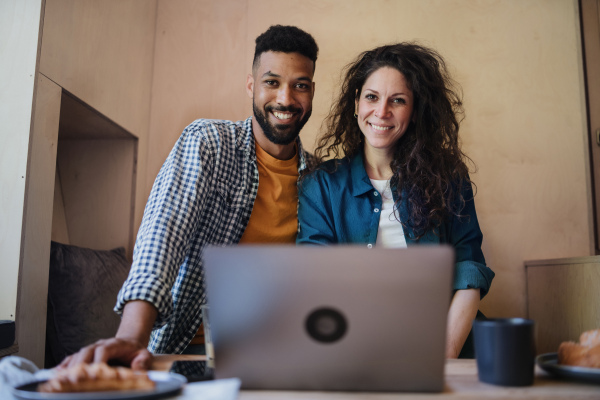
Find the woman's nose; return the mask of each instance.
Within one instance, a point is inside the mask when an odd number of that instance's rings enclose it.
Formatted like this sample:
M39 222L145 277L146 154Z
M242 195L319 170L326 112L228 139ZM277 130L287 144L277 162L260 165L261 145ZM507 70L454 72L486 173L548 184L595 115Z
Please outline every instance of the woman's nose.
M379 118L384 118L388 116L389 114L389 109L388 105L384 102L382 102L375 110L375 116Z

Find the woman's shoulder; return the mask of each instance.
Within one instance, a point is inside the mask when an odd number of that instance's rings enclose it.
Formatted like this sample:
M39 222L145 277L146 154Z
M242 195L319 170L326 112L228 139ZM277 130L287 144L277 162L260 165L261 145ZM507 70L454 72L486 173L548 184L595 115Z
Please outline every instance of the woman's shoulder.
M330 180L337 180L348 174L350 170L351 164L350 159L346 157L339 159L332 159L324 161L317 165L312 172L315 176L321 179Z
M330 190L333 188L345 186L345 182L347 181L349 175L349 162L347 158L340 159L332 159L324 161L315 166L313 170L302 178L301 185L302 189L309 192L316 191Z

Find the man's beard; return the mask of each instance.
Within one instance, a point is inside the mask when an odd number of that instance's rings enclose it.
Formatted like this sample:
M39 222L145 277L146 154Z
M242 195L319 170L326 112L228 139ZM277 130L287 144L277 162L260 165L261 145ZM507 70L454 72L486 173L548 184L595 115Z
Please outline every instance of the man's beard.
M256 106L256 105L253 101L253 112L255 118L268 140L274 144L287 145L293 142L298 136L301 130L308 120L310 118L312 110L309 110L295 125L285 124L271 124L268 120L266 114ZM278 111L279 112L294 112L299 111L293 107L278 107L268 106L264 108L266 112Z

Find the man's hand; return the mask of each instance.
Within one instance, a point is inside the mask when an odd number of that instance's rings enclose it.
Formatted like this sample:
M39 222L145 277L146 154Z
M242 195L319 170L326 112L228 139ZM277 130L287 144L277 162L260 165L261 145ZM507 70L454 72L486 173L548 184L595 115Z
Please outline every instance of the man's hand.
M153 356L146 348L149 342L151 330L158 314L156 308L150 303L143 301L130 301L125 305L121 322L115 338L103 339L83 348L78 352L65 358L57 367L64 368L83 363L90 363L116 361L128 365L137 370L146 370L151 367Z
M152 364L153 357L146 347L136 340L115 338L110 339L102 339L91 345L82 348L79 352L67 357L59 364L58 368L67 368L82 363L93 363L113 361L117 361L126 365L130 365L133 370L149 370Z

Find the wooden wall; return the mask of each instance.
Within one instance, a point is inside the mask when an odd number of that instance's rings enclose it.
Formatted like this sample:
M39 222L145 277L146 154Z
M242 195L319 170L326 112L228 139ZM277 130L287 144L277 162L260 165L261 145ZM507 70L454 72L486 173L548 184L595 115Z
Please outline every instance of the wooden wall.
M143 0L103 1L95 0L29 0L25 2L0 2L0 36L3 40L0 72L9 84L7 90L2 89L0 121L8 136L3 135L2 174L2 223L1 246L3 252L2 275L9 289L1 291L2 297L0 305L2 319L15 319L19 355L32 361L39 366L43 365L45 336L49 257L53 214L75 227L74 236L90 243L100 237L107 246L113 247L110 240L122 240L131 253L132 222L122 215L132 215L131 200L135 194L132 188L136 149L139 142L145 161L149 121L151 82L156 12L156 2ZM130 140L122 145L104 142L92 144L93 151L86 154L81 151L81 142L64 144L58 151L59 130L67 130L74 125L63 121L64 101L66 92L69 98L77 98L86 111L93 110L125 133ZM63 188L85 186L78 179L85 179L95 189L110 186L101 179L111 175L115 176L128 175L123 186L116 188L126 199L122 201L113 193L92 193L92 199L73 196L77 191L63 191L61 199L67 206L62 214L53 212L56 175L63 179ZM90 224L89 215L98 216L99 205L109 207L109 216L119 219L125 232L111 236L115 223L111 226L103 225L111 219L98 218ZM56 171L58 153L76 153L86 168L62 163L63 175ZM103 152L108 156L100 161L91 160L90 155ZM126 202L124 214L116 214L122 204ZM113 161L128 158L126 164ZM72 200L78 207L67 207ZM91 130L89 124L83 124L85 130ZM64 230L65 223L56 228Z
M40 235L30 236L27 246L20 245L22 225L28 233L36 230L35 218L27 221L27 202L34 217L49 203L25 196L25 178L35 178L49 158L30 159L45 146L44 157L52 154L53 138L33 130L29 139L35 80L43 81L50 99L38 99L39 106L47 110L57 105L57 88L68 91L138 138L135 224L137 228L154 176L184 127L198 117L240 120L251 114L251 102L243 88L251 63L255 37L273 24L294 24L315 35L321 50L315 75L316 91L313 116L301 134L306 147L312 149L322 121L337 90L341 68L363 50L394 41L415 40L440 50L463 89L467 115L462 127L463 147L479 167L472 175L478 187L476 203L485 238L484 249L488 262L498 275L482 308L489 316L526 316L524 260L575 257L591 254L591 219L581 47L577 0L480 1L464 0L307 0L300 2L285 0L119 0L32 0L0 2L0 34L10 38L2 49L12 56L0 59L0 72L11 77L6 90L0 91L0 119L4 125L2 162L2 274L7 277L10 304L2 306L3 319L14 315L14 281L27 253L40 264L48 243L35 242ZM36 67L37 31L42 15L44 25L38 76ZM54 180L54 170L44 184L27 183L33 194L42 189L44 198L52 195L45 184ZM45 312L42 304L24 321L34 327ZM31 278L20 298L26 298L44 281ZM40 129L52 121L40 113L35 122ZM19 271L23 280L33 275L34 269ZM39 352L40 337L26 351ZM26 247L39 249L29 254Z
M156 173L184 127L197 118L245 119L251 112L251 103L244 90L245 77L250 71L255 37L273 24L294 24L312 33L321 48L315 76L316 90L313 115L300 136L310 150L338 86L340 69L362 51L389 42L412 40L434 47L444 55L454 76L463 87L466 118L462 126L463 147L479 167L472 177L478 188L476 203L484 235L484 250L489 264L497 275L482 308L490 316L526 316L524 260L582 256L591 254L591 217L589 205L585 110L577 0L482 1L462 0L435 1L431 0L306 0L301 2L265 0L231 0L216 2L208 0L158 0L155 55L146 183L142 197L146 198Z
M42 0L8 0L0 2L0 74L3 78L0 87L0 178L0 255L0 309L0 320L16 320L17 286L21 253L22 234L30 129L31 129L36 70L40 28L40 15L44 5Z
M598 329L600 325L600 256L592 256L567 259L526 261L527 283L528 317L536 321L536 345L538 354L556 352L561 342L566 341L579 341L580 334L588 330Z
M88 0L46 0L43 37L39 68L41 73L118 125L138 138L137 182L135 192L144 192L148 136L150 120L150 102L153 66L157 0L128 0L110 1ZM133 225L138 227L146 200L145 196L135 196L137 222Z
M49 240L52 229L52 203L55 173L53 167L56 162L61 92L61 88L45 76L38 74L29 156L27 176L27 187L23 219L23 240L21 246L22 255L19 267L19 277L17 297L16 328L16 341L19 346L18 355L32 361L39 366L43 365L45 346L46 311L48 287L50 248Z

